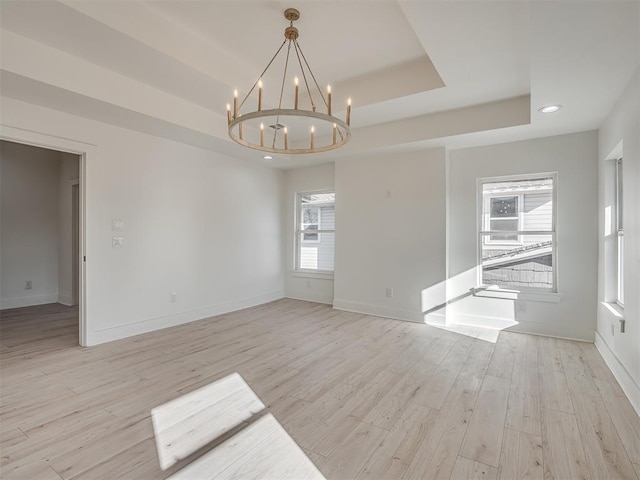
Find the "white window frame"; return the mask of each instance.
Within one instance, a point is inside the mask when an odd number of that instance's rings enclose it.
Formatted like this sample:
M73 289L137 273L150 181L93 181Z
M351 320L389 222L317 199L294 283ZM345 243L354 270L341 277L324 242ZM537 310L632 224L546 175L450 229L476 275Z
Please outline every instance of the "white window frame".
M623 215L624 211L623 194L623 158L617 158L615 168L615 204L616 226L616 302L620 307L624 307L624 232Z
M335 194L335 189L325 189L321 190L305 191L295 193L295 204L294 213L295 217L294 226L294 274L312 278L332 278L335 270L327 270L300 268L300 259L301 247L306 244L313 243L315 244L320 243L320 237L322 233L333 233L335 236L335 230L321 230L321 213L320 208L322 205L318 203L318 240L303 240L304 233L301 215L302 209L302 197L317 194ZM335 207L335 198L333 206Z
M523 292L549 294L557 294L559 290L558 285L557 223L557 204L558 176L557 172L543 172L541 173L481 178L477 179L477 239L477 291L484 291L488 289L496 291ZM552 273L553 286L549 288L538 287L504 286L487 285L483 283L483 273L482 258L483 246L488 245L493 247L496 243L483 241L484 236L494 234L503 234L512 233L517 234L519 239L524 235L551 235ZM487 183L512 182L540 178L552 178L552 220L551 231L544 231L522 230L522 223L518 223L520 230L512 232L484 230L484 211L489 202L484 199L493 195L483 195L483 185ZM512 242L502 242L503 245L513 245L518 243ZM499 193L494 196L516 196ZM519 216L522 222L521 208L519 203Z

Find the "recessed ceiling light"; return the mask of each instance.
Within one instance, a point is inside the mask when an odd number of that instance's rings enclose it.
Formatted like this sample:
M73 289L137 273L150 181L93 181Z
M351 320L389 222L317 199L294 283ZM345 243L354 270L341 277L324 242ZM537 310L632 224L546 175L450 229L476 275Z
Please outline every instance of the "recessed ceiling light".
M263 158L266 160L271 160L273 157L269 155L265 155Z
M562 108L562 105L556 104L552 105L547 105L540 108L539 107L539 112L547 114L556 112Z

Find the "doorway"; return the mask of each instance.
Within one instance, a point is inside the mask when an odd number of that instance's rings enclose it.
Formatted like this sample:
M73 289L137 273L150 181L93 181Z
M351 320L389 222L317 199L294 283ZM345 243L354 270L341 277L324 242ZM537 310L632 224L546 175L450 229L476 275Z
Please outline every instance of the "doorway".
M58 272L59 289L50 288L45 292L38 292L37 299L30 295L35 288L48 285L45 280L31 281L19 277L13 283L15 288L23 289L17 294L9 291L7 295L3 291L0 300L0 306L2 310L30 305L34 306L55 303L68 306L75 306L76 316L75 345L88 346L86 304L85 227L85 173L88 154L95 155L95 147L83 143L0 125L0 142L29 148L49 151L49 155L59 155L58 202L58 209L57 216L60 226L57 237L60 246L65 245L66 252L58 252L58 259L60 268ZM39 236L32 233L26 236L23 231L22 236L26 245ZM31 203L26 201L25 210L36 210ZM50 273L44 277L51 283L56 276ZM2 289L7 290L4 276L5 266L3 261L3 278ZM19 215L14 215L19 223L28 223ZM22 277L37 275L30 272ZM3 259L9 258L3 255Z

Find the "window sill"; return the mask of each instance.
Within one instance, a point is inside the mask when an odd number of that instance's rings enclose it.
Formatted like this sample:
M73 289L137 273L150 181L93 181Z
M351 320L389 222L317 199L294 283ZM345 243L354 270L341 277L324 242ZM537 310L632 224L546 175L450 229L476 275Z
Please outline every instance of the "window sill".
M624 317L624 307L619 304L620 303L614 302L601 302L603 306L613 314L616 318L623 319Z
M310 278L314 279L333 280L334 276L334 272L318 271L314 271L294 270L291 274L293 277Z
M495 298L528 301L551 303L559 303L562 299L563 295L555 292L545 292L525 291L492 287L477 287L473 289L473 295L479 297Z

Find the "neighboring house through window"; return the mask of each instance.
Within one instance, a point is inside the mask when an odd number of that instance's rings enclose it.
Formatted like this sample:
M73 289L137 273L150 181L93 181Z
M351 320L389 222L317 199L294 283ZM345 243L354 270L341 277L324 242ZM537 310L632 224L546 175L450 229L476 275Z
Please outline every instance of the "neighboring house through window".
M295 262L297 271L312 271L328 273L332 273L334 269L335 223L335 192L306 192L296 194L296 257Z
M479 283L484 286L495 286L507 288L540 290L553 292L557 289L556 281L555 192L556 174L543 174L512 177L479 179L479 197L480 212L478 238L480 274Z
M617 244L617 292L616 299L618 304L624 306L624 241L623 218L623 166L622 157L616 161L616 196L615 200L616 216Z

